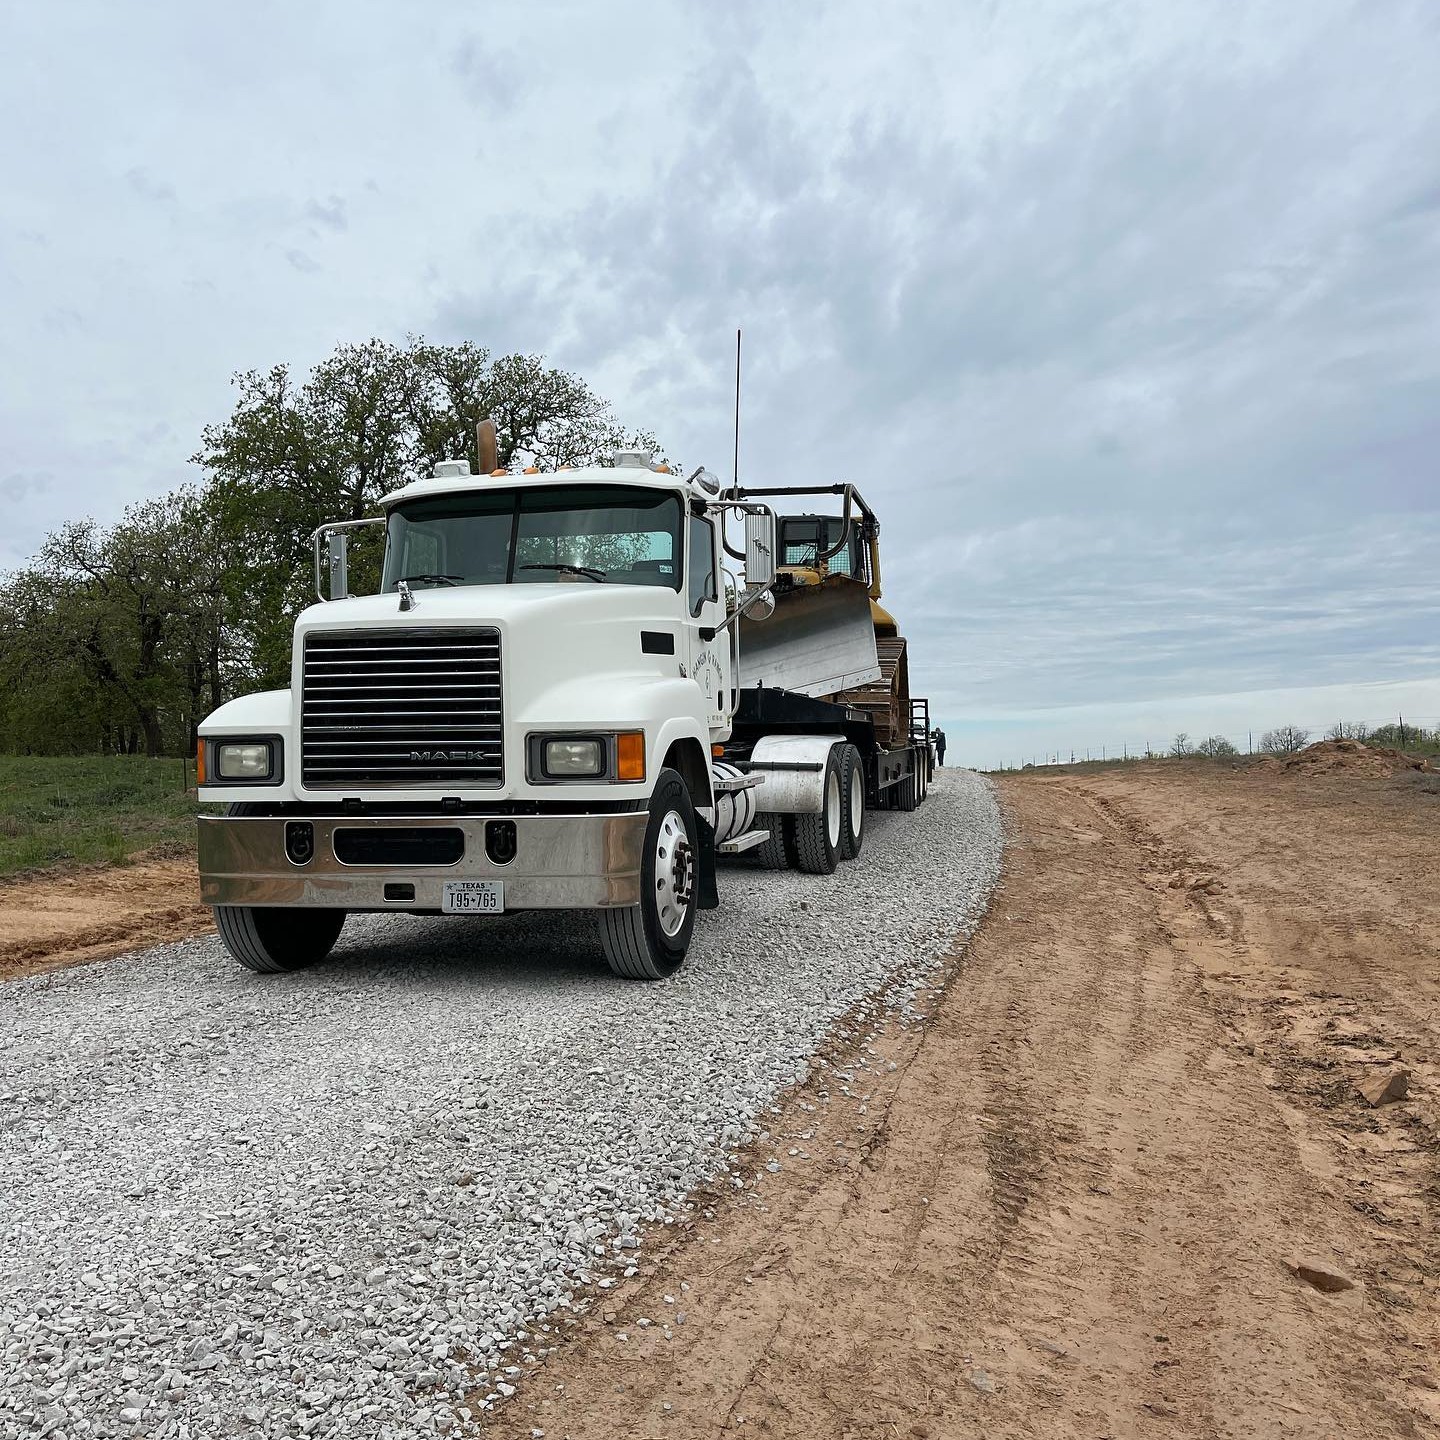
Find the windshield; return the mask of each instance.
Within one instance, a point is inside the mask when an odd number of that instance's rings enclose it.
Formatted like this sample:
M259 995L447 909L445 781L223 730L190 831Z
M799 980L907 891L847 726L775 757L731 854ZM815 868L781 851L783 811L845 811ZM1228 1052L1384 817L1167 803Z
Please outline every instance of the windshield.
M484 491L420 499L395 507L389 517L382 589L393 592L402 579L417 587L520 583L574 583L648 585L679 590L681 582L680 548L681 506L676 495L644 487L593 486Z

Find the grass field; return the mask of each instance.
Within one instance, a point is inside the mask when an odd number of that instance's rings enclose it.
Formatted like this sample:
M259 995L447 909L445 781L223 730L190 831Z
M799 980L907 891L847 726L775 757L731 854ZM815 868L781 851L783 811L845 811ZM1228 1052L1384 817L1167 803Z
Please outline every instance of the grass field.
M194 844L194 819L199 807L183 787L187 780L181 759L152 760L140 757L41 757L0 755L0 876L66 863L119 862L136 852L160 846L188 847ZM193 765L188 772L188 783L193 784Z

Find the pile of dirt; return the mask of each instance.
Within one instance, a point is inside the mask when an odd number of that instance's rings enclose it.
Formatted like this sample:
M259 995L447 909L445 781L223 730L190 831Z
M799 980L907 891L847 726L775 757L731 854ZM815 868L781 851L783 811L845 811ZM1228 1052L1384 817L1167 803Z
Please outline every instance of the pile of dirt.
M1353 774L1375 776L1391 776L1410 770L1430 772L1434 769L1427 760L1407 755L1395 749L1367 745L1355 739L1334 739L1315 743L1283 760L1283 768L1288 771L1302 771L1309 774L1342 771Z

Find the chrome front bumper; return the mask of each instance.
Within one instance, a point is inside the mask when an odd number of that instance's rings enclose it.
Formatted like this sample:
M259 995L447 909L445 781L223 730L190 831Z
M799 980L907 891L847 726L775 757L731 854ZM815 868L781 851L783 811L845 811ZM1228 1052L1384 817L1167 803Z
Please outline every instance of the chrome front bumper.
M286 857L284 818L206 817L199 818L199 862L201 897L204 904L273 907L329 907L356 910L439 911L446 880L502 880L506 910L625 907L639 903L641 858L647 815L638 813L494 817L314 818L314 853L308 864L296 865ZM398 827L461 830L465 837L464 855L452 865L348 864L336 859L334 835L337 830L383 830ZM490 818L513 820L518 835L515 859L498 865L486 856L484 826ZM413 898L386 899L386 886L413 885Z

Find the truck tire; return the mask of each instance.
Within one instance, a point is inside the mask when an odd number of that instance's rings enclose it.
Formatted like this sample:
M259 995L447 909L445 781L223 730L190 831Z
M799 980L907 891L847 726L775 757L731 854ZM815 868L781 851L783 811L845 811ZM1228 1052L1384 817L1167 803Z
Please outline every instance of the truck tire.
M313 908L213 906L216 928L228 953L247 969L264 974L284 973L300 969L323 959L332 950L342 930L347 913L344 909ZM227 816L236 817L265 813L266 806L233 802L227 809Z
M862 756L856 746L848 745L844 748L842 762L842 822L841 851L843 859L852 859L859 855L863 845L866 801L866 778Z
M925 759L921 755L919 766L916 772L917 807L923 804L928 794L928 784L927 765Z
M906 812L914 811L920 803L918 791L918 775L914 771L899 782L894 788L896 809Z
M672 975L684 960L695 925L698 872L698 837L695 814L688 789L678 772L667 768L660 771L651 797L641 861L641 899L637 905L600 911L601 938L606 958L615 974L630 980L660 980Z
M843 745L835 745L829 750L822 780L822 810L817 814L800 814L793 818L794 838L797 867L808 874L833 874L840 859L844 821L842 770Z
M757 815L755 825L769 829L769 837L754 848L753 852L761 868L776 870L795 868L796 864L793 831L793 817L777 813Z
M325 957L334 947L347 916L344 910L327 908L216 906L213 910L217 930L228 952L242 965L255 972L270 974L299 970Z

